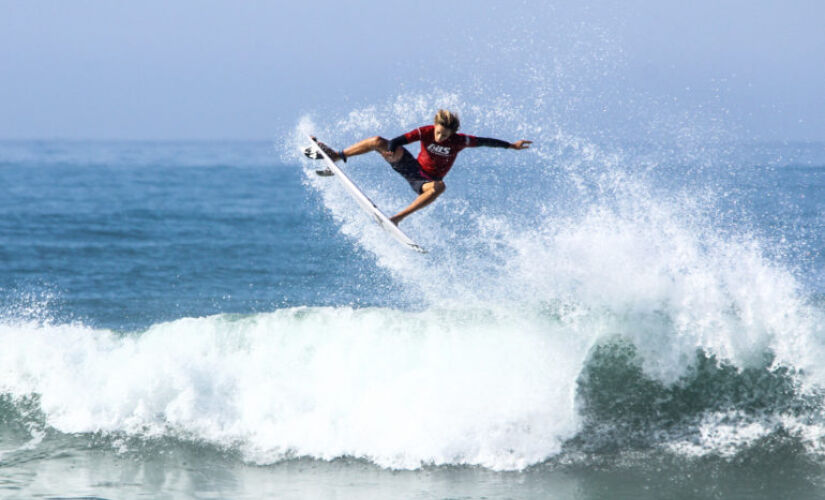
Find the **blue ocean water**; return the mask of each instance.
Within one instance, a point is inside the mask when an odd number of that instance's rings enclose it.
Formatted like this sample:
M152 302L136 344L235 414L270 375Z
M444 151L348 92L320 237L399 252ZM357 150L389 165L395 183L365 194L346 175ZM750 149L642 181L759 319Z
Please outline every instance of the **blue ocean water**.
M298 151L304 130L340 146L368 134L376 124L357 117L324 128L304 119L289 138L271 143L0 142L0 495L9 498L87 496L118 498L404 497L409 498L820 498L825 474L823 398L825 256L825 144L707 143L701 149L655 144L599 145L557 132L525 127L517 131L537 141L532 151L471 150L463 152L441 200L404 222L404 229L431 251L425 256L406 251L366 218L333 179L317 177ZM379 205L391 213L406 205L414 194L376 155L351 159L345 168ZM403 126L376 118L381 127L399 132L425 118L414 113ZM469 124L485 136L499 116Z
M53 319L82 321L86 325L132 331L177 318L231 312L247 313L269 311L285 306L346 304L363 300L340 279L351 273L362 273L367 264L350 245L344 245L328 217L302 186L296 165L280 165L270 143L182 144L8 143L4 143L2 249L5 266L1 286L7 306L28 307L23 297L31 297L32 306L48 304ZM306 286L311 281L324 287Z

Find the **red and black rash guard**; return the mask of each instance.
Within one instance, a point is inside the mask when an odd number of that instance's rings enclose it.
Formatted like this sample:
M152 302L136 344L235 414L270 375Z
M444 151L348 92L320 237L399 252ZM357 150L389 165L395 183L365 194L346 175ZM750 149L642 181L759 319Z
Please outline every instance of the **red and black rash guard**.
M434 124L418 128L391 140L389 144L389 151L395 151L397 147L417 141L421 141L421 149L417 159L422 172L425 176L434 180L441 180L450 170L459 152L465 148L483 146L508 148L510 144L502 140L487 138L480 138L473 136L455 133L451 134L446 140L440 143L435 141Z

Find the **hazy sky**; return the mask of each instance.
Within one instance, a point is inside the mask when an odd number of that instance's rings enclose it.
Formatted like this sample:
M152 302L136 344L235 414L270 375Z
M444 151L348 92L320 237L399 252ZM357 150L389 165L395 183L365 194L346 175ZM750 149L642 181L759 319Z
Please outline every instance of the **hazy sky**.
M548 94L557 103L553 111L573 127L634 132L624 124L638 107L646 109L640 116L686 116L720 121L744 139L791 140L825 140L825 6L821 0L761 1L727 0L590 2L506 2L466 1L432 2L228 1L0 0L0 138L139 139L270 139L295 124L303 113L342 113L411 92L489 87L517 98ZM589 110L599 108L608 116L597 119Z

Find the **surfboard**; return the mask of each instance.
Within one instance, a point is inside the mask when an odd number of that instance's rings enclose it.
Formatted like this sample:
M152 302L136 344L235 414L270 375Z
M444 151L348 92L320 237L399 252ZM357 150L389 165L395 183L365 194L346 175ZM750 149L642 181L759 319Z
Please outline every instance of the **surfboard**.
M329 172L341 182L345 189L358 204L380 227L397 241L403 245L411 249L420 253L428 253L425 249L416 243L397 226L391 222L387 216L377 206L332 160L322 148L318 144L317 140L311 136L308 136L315 148L320 154ZM321 173L325 171L315 171L321 175L330 175Z

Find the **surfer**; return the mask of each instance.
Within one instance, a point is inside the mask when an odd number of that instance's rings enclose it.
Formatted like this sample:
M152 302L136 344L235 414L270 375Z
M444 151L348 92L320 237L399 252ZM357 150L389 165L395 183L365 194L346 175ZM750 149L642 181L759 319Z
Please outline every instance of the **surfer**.
M443 180L451 168L459 152L465 148L482 146L505 148L520 150L529 148L533 141L521 140L511 143L498 139L478 137L457 133L460 125L459 116L455 113L441 109L436 113L433 125L423 126L390 140L377 136L365 139L342 150L337 152L322 143L318 143L333 161L341 160L346 162L348 158L374 151L379 152L390 164L394 170L404 177L418 196L410 205L389 219L397 225L406 217L431 203L445 191L446 186ZM417 159L403 146L416 141L421 141L421 148Z

